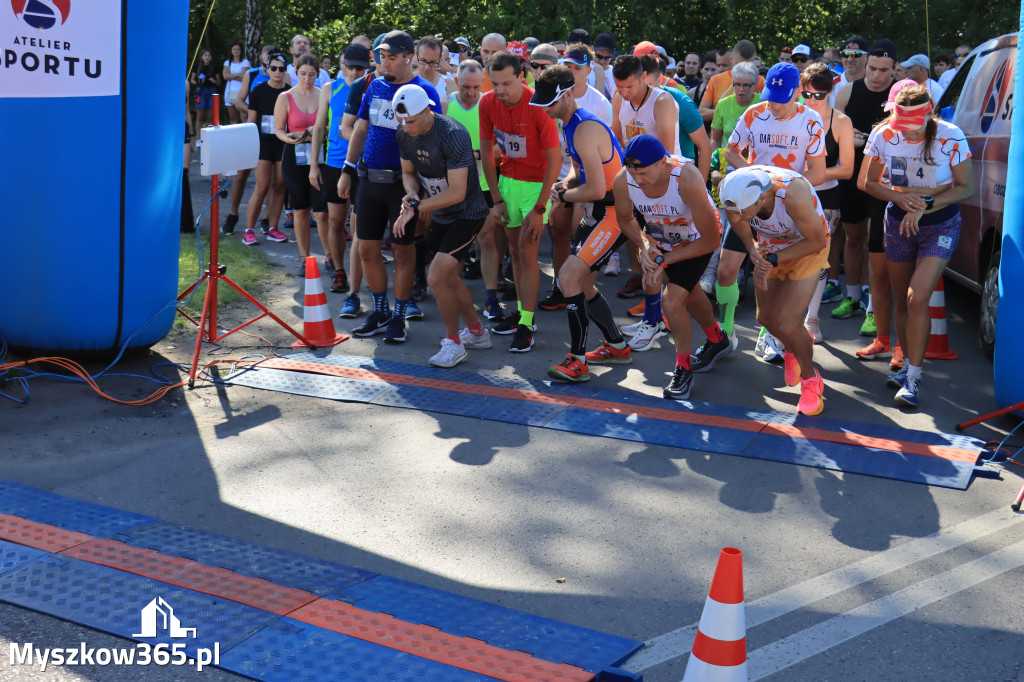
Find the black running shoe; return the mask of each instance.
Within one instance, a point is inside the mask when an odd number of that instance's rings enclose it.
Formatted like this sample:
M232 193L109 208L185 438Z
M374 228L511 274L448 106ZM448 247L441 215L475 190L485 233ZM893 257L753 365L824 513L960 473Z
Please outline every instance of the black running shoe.
M530 351L534 344L531 330L523 324L518 324L509 349L512 352L522 353Z
M566 299L558 287L554 287L547 298L539 302L539 308L546 310L555 310L567 307L566 306Z
M718 359L731 353L733 349L732 344L727 336L723 335L723 339L719 343L714 343L709 340L699 348L693 357L692 364L692 371L695 373L701 373L709 371Z
M391 319L387 325L384 341L389 344L398 344L406 342L406 330L405 319L396 316Z
M491 332L501 335L508 335L515 334L519 326L520 315L518 311L510 315L505 317L501 323L491 328ZM536 324L532 324L531 332L537 332Z
M349 284L346 272L342 269L334 270L330 291L333 293L347 293L349 289Z
M227 234L232 234L239 220L239 215L229 213L225 218L224 222L221 229L222 233Z
M353 329L352 334L358 337L369 337L386 330L392 317L374 309L361 326Z
M663 391L663 396L668 399L679 400L685 400L689 398L692 385L693 373L692 371L677 365L675 368L672 379L669 384Z

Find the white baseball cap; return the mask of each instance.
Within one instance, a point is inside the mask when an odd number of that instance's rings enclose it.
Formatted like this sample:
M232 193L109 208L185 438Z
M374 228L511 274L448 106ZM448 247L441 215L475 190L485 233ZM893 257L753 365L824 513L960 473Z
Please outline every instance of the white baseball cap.
M392 101L392 106L395 111L396 116L400 117L410 116L414 116L422 112L430 106L431 101L425 90L418 85L409 83L399 88Z
M805 44L798 44L793 50L792 55L805 55L810 56L811 52L810 47Z
M757 167L745 167L734 171L726 175L719 187L719 196L722 206L727 210L733 210L742 211L755 203L759 197L772 187L772 179L768 172Z

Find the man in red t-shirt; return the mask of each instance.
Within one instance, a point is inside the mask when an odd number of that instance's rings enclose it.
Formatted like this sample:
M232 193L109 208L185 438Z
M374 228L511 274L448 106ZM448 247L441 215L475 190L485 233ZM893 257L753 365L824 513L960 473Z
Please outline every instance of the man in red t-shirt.
M498 334L514 334L510 351L527 352L533 347L533 317L537 300L540 272L538 257L539 240L543 233L550 191L561 169L561 154L557 126L540 108L529 105L533 90L520 81L521 67L519 58L508 52L499 52L491 60L488 70L493 89L481 97L479 106L481 149L491 149L496 141L501 151L500 180L492 154L482 154L481 163L494 204L491 213L497 225L507 227L519 310L491 330Z

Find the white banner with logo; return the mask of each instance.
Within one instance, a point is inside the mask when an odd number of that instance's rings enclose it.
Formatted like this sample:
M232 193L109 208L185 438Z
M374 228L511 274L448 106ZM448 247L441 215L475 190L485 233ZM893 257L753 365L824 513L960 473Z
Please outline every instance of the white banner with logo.
M0 0L0 97L63 97L108 96L120 94L121 20L121 0Z

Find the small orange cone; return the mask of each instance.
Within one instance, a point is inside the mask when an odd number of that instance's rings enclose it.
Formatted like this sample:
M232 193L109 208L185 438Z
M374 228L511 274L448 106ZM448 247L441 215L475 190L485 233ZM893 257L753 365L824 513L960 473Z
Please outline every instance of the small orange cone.
M944 292L944 277L940 276L937 285L930 298L929 307L931 322L931 332L925 354L926 359L939 359L954 360L958 359L958 354L949 347Z
M350 338L347 334L336 333L315 256L306 258L305 274L304 321L303 335L312 344L317 347L326 347L336 345ZM296 348L310 346L302 341L297 341L291 345Z
M728 547L722 549L682 682L699 682L710 680L717 682L744 682L748 679L745 631L745 607L743 594L742 553L739 549Z

